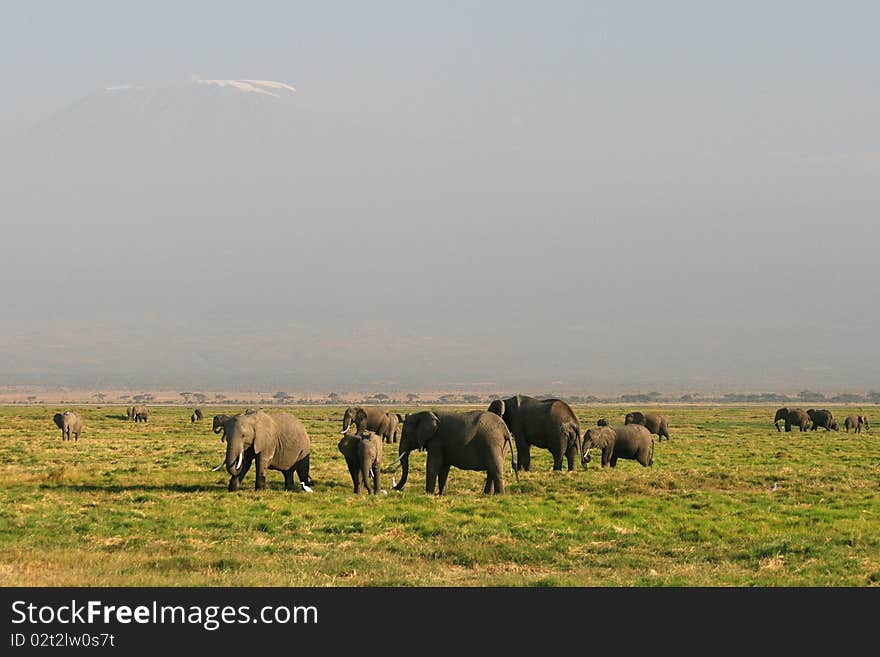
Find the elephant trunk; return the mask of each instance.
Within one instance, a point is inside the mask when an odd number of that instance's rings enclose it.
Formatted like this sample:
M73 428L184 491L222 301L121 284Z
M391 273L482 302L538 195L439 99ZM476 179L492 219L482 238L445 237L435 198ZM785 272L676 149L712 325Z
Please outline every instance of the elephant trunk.
M237 476L240 474L243 461L243 447L238 450L231 449L228 444L226 458L226 470L230 475Z
M403 489L406 484L408 478L409 464L409 452L407 451L401 455L400 460L402 468L401 476L401 480L394 486L394 489L399 491Z

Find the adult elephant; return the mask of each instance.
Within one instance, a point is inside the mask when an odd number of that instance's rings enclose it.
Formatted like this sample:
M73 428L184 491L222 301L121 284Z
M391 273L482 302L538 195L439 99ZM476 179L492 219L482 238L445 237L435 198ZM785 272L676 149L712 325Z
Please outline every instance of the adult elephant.
M591 460L590 451L594 447L602 450L601 466L615 467L619 458L635 460L645 467L653 465L654 438L648 428L640 424L631 423L627 425L605 426L588 429L584 435L582 462L586 464Z
M129 421L134 421L135 417L135 408L136 407L132 406L126 408L126 413L128 422Z
M61 431L62 440L70 440L72 435L76 442L83 427L83 423L82 419L77 413L70 411L66 411L63 413L57 413L52 417L55 424Z
M505 449L509 448L513 467L513 447L511 433L504 421L494 413L476 410L464 412L447 412L425 411L407 415L404 420L400 439L398 460L402 466L401 479L394 488L401 491L405 487L409 472L409 453L415 449L427 451L425 492L433 494L438 483L440 496L445 493L450 469L453 466L464 470L483 471L487 473L483 493L501 494L505 491L503 477Z
M297 474L302 488L310 492L309 470L311 445L309 436L303 423L292 414L285 413L271 414L260 410L250 411L230 417L223 424L227 446L225 462L226 470L230 474L229 491L237 491L251 464L255 462L256 472L255 490L266 488L266 474L269 469L281 471L284 476L286 490L292 490L294 481L293 474Z
M845 429L848 434L851 429L856 433L861 433L863 426L866 430L870 429L867 417L862 415L850 415L845 418Z
M840 428L835 421L831 412L825 409L808 409L807 413L810 418L812 425L812 430L815 431L820 427L825 428L826 431L837 430Z
M142 422L146 423L148 421L149 413L149 409L144 405L139 405L134 407L133 408L133 419L136 423L138 422Z
M548 449L553 457L553 470L561 470L563 455L567 459L568 471L574 470L576 461L580 454L581 441L578 418L569 405L561 399L538 399L523 395L517 395L504 399L498 399L491 402L487 410L503 419L513 436L517 449L517 457L516 470L530 471L530 446Z
M345 434L353 425L356 429L356 434L365 431L371 431L381 436L386 443L397 442L399 425L402 421L401 416L390 412L383 408L372 406L357 406L346 409L342 423L343 428L341 433Z
M790 432L793 427L798 427L803 433L809 430L812 422L807 412L801 409L790 409L787 407L782 407L777 410L774 419L774 424L779 432L781 430L779 424L780 420L784 422L786 432Z
M640 411L633 411L625 415L624 422L625 425L634 424L645 426L650 433L658 436L658 441L662 441L664 436L669 441L668 418L664 415L657 413L644 413Z
M354 488L354 493L359 494L364 487L369 493L372 487L372 494L378 494L380 487L380 471L383 453L382 438L373 432L367 431L353 435L347 434L343 435L337 446L345 458Z

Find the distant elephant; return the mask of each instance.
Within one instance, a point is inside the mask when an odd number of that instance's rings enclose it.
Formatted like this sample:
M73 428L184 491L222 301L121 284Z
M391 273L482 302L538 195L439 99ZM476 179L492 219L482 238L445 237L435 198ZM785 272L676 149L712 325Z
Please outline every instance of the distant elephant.
M639 411L635 411L626 414L623 424L638 424L646 427L650 433L658 436L658 441L662 441L664 436L669 441L668 420L666 416L658 413L643 413Z
M58 413L53 416L53 420L56 426L60 429L63 440L70 440L72 435L78 443L78 438L83 426L83 421L75 412L69 411L62 413Z
M134 421L135 417L135 408L133 405L132 407L128 407L126 408L127 420L130 421Z
M195 413L193 413L190 417L190 419L191 423L195 423L197 419Z
M402 418L397 414L392 413L381 407L370 406L364 407L359 406L346 409L342 424L342 434L346 433L353 424L357 433L369 430L380 435L386 443L397 442L398 436L398 428Z
M202 421L203 419L203 414L201 409L197 407L194 411L193 415L195 416L195 420L198 421Z
M268 469L280 470L284 476L286 490L292 490L295 471L304 490L311 492L309 474L311 445L309 436L303 423L292 414L284 413L270 414L258 409L230 417L223 425L227 444L225 466L231 477L228 487L229 491L237 491L252 462L256 462L256 491L266 488L266 476Z
M597 422L597 426L599 427L606 426L610 426L610 425L609 421L605 418L600 418Z
M856 433L861 433L863 426L866 430L870 429L867 417L862 415L848 415L845 420L845 429L848 434L851 428Z
M834 421L832 413L830 411L823 409L818 410L814 409L808 409L807 413L812 423L812 430L815 431L820 427L824 427L827 431L832 430L836 430L840 427Z
M516 470L530 471L530 445L549 450L553 458L553 470L561 470L563 455L567 460L568 470L573 471L580 452L581 441L578 417L567 403L559 399L539 399L522 395L517 395L504 399L496 399L490 403L488 410L502 418L513 435L517 449L517 459Z
M793 426L798 427L803 433L809 430L812 422L809 415L804 411L800 409L790 409L786 407L782 407L777 410L774 419L774 424L779 432L781 430L778 424L780 420L784 421L786 432L790 432Z
M644 467L653 465L654 438L649 429L643 425L635 423L624 425L606 426L589 429L584 433L582 462L586 464L591 460L589 452L593 448L598 448L602 450L601 467L615 467L619 458L636 460Z
M483 493L501 494L505 492L503 478L505 448L509 448L513 467L513 438L505 422L496 414L485 411L476 410L464 412L446 412L424 411L407 415L404 420L400 438L398 460L402 465L401 481L395 486L395 490L403 490L408 478L409 468L409 453L413 450L427 449L425 492L433 494L439 479L439 494L443 495L446 490L449 471L452 466L465 470L485 471L487 475Z
M345 459L351 476L355 494L360 494L362 486L369 492L372 487L372 494L377 494L380 490L380 471L383 453L382 439L379 435L369 431L365 431L354 435L344 434L337 446Z
M148 422L149 410L145 405L139 405L134 407L133 408L133 419L136 423L139 422Z

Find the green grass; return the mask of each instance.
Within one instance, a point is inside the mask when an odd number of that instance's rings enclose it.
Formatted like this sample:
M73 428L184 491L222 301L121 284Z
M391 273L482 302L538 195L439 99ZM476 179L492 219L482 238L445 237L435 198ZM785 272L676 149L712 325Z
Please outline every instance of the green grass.
M424 454L414 454L408 490L379 497L354 496L345 463L336 449L343 408L318 406L286 408L304 421L312 439L312 472L315 494L284 492L282 474L270 470L267 490L255 492L252 470L239 493L227 493L228 474L209 470L223 459L224 445L209 429L212 414L243 409L206 408L204 422L191 425L188 407L152 407L149 424L127 423L121 407L82 407L86 426L78 442L63 442L51 419L60 408L48 406L0 406L0 586L880 586L880 434L839 432L777 433L772 423L775 407L669 406L671 441L656 444L654 467L643 468L633 461L620 461L616 469L599 469L598 458L575 472L552 472L550 454L532 449L532 473L506 474L508 496L482 496L483 474L452 469L446 497L424 494ZM622 418L625 408L577 406L583 430L601 417ZM833 408L836 417L860 411L873 418L875 408ZM396 445L386 445L386 464L396 455Z

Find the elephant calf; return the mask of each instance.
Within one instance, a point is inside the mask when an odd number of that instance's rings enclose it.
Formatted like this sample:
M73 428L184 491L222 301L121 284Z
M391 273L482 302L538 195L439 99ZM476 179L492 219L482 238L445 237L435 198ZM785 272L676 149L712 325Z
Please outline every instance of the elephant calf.
M848 415L845 420L845 429L848 434L851 428L856 433L861 433L863 427L867 430L869 428L868 417L861 415Z
M624 422L627 425L632 424L636 424L644 426L648 429L650 433L658 436L658 440L662 441L664 436L669 441L668 420L665 415L654 413L643 413L639 411L635 411L630 413L626 414Z
M630 424L629 425L607 426L588 429L585 433L583 439L584 450L581 461L585 464L591 460L589 452L594 447L602 450L602 467L615 467L619 458L636 460L644 467L653 465L654 440L650 431L641 424Z
M63 440L70 440L72 435L78 443L78 438L83 426L83 421L75 412L69 411L62 413L58 413L53 416L53 420L55 424L61 431Z
M362 486L369 493L378 494L380 490L380 470L382 462L383 450L382 436L370 431L365 431L352 435L345 434L336 446L345 458L352 480L355 494L360 494Z

